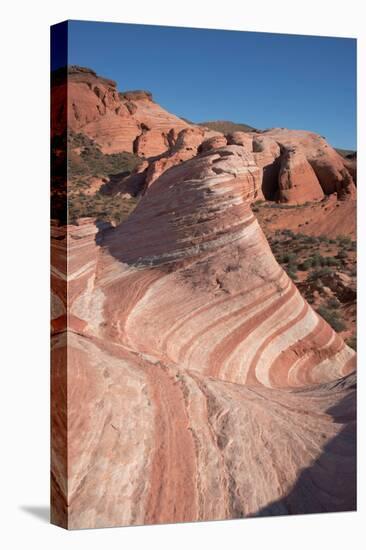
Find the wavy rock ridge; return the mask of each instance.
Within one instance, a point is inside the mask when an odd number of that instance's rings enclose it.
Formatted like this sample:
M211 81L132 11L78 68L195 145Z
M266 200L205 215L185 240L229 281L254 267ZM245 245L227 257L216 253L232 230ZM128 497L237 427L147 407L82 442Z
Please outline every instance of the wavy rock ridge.
M54 443L55 467L53 473L53 521L75 528L217 519L261 515L348 510L355 509L355 353L309 306L274 258L249 204L261 193L262 177L254 154L241 145L233 144L202 151L197 157L170 168L156 179L126 222L115 228L97 228L90 219L79 225L55 230L57 251L69 254L67 273L54 269L56 295L54 313L54 369L55 399L60 401L53 414L53 424L60 436ZM66 337L68 344L67 412L56 388L62 382ZM66 437L68 445L68 477L57 460ZM68 331L60 322L67 307ZM60 283L67 278L67 304Z

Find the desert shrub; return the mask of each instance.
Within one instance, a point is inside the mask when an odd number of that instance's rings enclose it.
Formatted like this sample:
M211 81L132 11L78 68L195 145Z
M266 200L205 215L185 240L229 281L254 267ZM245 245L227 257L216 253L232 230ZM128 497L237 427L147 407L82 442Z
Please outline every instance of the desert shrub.
M343 235L339 235L337 238L337 241L339 245L344 246L351 246L352 244L352 239L348 236Z
M319 269L314 269L311 274L311 279L314 280L320 279L325 276L329 275L333 273L331 268L328 266L326 266Z
M343 331L346 327L344 322L339 316L338 312L335 310L324 306L320 306L317 310L317 313L337 332Z
M276 254L276 258L278 262L282 265L282 264L286 263L285 258L288 256L285 254Z
M215 121L211 121L203 122L199 123L200 126L207 127L213 130L221 132L225 134L231 133L235 131L239 131L248 132L257 131L256 129L246 124L242 123L236 123L229 121L224 121L219 120Z
M324 267L328 265L328 257L320 255L319 253L316 253L308 259L311 264L311 266L315 268L318 267Z
M317 242L317 238L315 236L311 236L305 235L303 238L304 241L309 244L315 244Z
M340 261L337 259L333 257L327 257L327 260L326 265L331 266L336 266L336 267L340 265Z
M320 267L321 265L321 258L319 254L315 254L308 260L311 262L311 266L315 268L316 267Z
M327 308L332 309L337 309L340 307L340 303L338 299L336 297L332 297L327 300Z
M336 267L340 265L340 260L331 256L321 256L321 266L332 266Z
M288 229L285 229L282 231L283 235L284 235L288 237L293 238L295 235L293 231Z
M277 254L277 261L281 264L296 264L297 266L297 256L295 253L291 253L288 252L284 253Z
M124 198L116 196L104 195L97 192L95 196L86 196L82 194L69 197L67 202L68 210L68 223L75 223L78 218L87 217L92 217L99 220L120 223L127 218L137 205L138 200L134 197Z
M287 253L285 256L285 261L288 263L295 263L297 259L297 255L294 253Z
M285 269L289 277L293 280L297 280L296 266L292 265L290 266L286 266Z
M108 154L104 154L93 140L82 134L76 134L71 131L68 140L68 171L69 177L92 176L99 176L104 177L125 172L130 173L136 168L141 161L139 157L131 153L127 152ZM80 149L80 155L74 151L75 147Z
M269 208L274 209L282 208L283 209L287 209L292 207L291 205L287 205L282 203L270 202L272 203L265 205Z
M307 271L312 267L312 263L311 259L308 259L299 264L299 269L302 271Z

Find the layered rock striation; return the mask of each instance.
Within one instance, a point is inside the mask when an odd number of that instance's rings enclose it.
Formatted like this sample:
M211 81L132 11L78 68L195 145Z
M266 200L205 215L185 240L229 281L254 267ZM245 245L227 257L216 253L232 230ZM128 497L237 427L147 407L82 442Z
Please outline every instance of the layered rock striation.
M276 261L249 204L262 194L262 170L253 151L237 135L228 145L216 138L197 150L198 155L173 165L156 177L129 218L116 228L96 225L91 219L63 231L55 227L56 249L61 257L68 253L67 265L54 259L54 278L67 282L67 297L62 283L55 285L53 356L53 430L53 521L72 528L98 527L347 510L355 509L355 353L312 309ZM67 469L60 459L67 439ZM59 322L67 310L67 328Z

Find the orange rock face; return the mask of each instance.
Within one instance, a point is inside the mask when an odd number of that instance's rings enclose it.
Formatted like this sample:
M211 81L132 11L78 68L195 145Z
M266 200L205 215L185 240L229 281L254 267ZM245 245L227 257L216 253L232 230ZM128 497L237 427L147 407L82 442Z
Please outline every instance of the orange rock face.
M54 83L52 90L53 108L52 115L54 119L53 127L56 133L65 130L57 122L60 117L60 112L64 107L65 89L66 85L68 104L67 108L69 129L85 134L96 142L104 153L114 153L123 151L134 152L139 155L148 157L161 154L169 148L172 143L169 139L181 129L190 127L185 121L169 113L152 100L151 94L143 91L119 93L115 82L98 76L92 70L73 66L69 68L67 85L63 80Z
M204 137L204 130L198 127L193 127L191 128L187 128L180 131L173 146L167 152L152 160L145 171L145 190L164 172L172 167L196 156L198 149Z
M128 219L115 229L86 220L78 226L55 228L53 264L54 289L53 388L53 474L52 479L53 521L71 528L99 527L347 510L355 509L355 354L305 300L276 261L249 205L262 193L263 168L259 166L256 155L262 155L262 166L281 149L272 138L263 137L249 150L247 143L202 148L198 155L169 167L158 175ZM67 439L67 457L62 456ZM62 325L67 311L68 326ZM65 367L66 342L69 348ZM180 134L181 145L187 136ZM64 259L68 253L67 273Z
M336 193L340 199L355 198L356 191L354 179L356 175L355 161L344 159L320 136L311 132L277 128L260 132L234 132L226 135L190 124L170 113L154 102L150 93L144 91L118 92L115 82L99 76L92 70L74 66L69 67L67 85L64 78L55 78L52 88L52 127L55 134L61 134L65 129L65 98L67 89L67 119L69 129L86 135L95 141L104 153L132 152L141 157L152 158L146 185L150 185L165 170L194 156L198 150L202 152L228 145L242 146L249 153L253 153L256 165L261 169L261 194L256 197L266 199L299 204Z
M351 175L345 166L344 159L320 136L311 132L282 129L275 129L263 132L263 136L271 138L282 147L289 148L295 147L302 152L313 169L319 182L324 194L329 195L336 192L340 198L354 198L356 193L355 184Z
M313 169L302 152L293 147L285 151L281 157L281 165L279 175L279 190L278 197L281 202L300 204L304 202L320 200L324 198L324 193Z

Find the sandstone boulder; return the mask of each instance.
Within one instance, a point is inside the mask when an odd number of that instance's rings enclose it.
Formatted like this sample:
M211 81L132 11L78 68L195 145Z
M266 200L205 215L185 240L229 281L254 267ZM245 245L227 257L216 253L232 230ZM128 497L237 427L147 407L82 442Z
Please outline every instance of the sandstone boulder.
M345 166L342 158L327 142L324 138L313 132L282 129L277 128L266 131L261 135L265 138L269 138L285 149L294 147L302 152L312 167L325 195L329 195L336 192L339 199L354 198L356 193L355 184L350 173Z
M253 150L253 136L252 134L240 131L236 131L236 132L231 133L226 136L228 145L240 145L244 147L248 152L252 152Z
M200 148L200 152L205 152L209 151L226 146L227 144L227 140L225 136L221 135L217 135L206 139L201 143Z
M315 173L305 156L303 152L294 147L285 150L281 155L281 163L279 175L278 192L278 201L293 204L300 204L309 201L316 201L324 198L324 193Z

